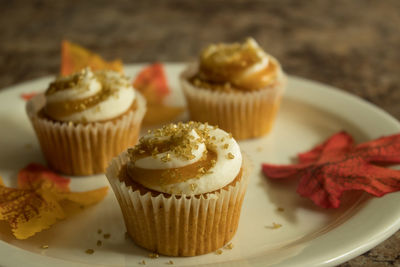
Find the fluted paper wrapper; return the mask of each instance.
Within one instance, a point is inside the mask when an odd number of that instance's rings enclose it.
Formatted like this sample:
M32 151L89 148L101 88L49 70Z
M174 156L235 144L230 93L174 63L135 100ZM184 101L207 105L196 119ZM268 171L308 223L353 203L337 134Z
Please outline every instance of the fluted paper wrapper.
M225 92L196 87L188 79L194 76L197 72L199 66L195 63L189 65L180 77L181 86L187 101L187 105L190 115L190 119L194 121L207 122L212 125L218 125L219 128L231 133L235 139L240 140L262 136L267 134L271 129L274 123L276 116L286 84L286 78L282 70L278 74L278 82L273 86L268 87L252 92Z
M128 154L124 152L112 161L106 173L121 208L126 225L127 231L136 244L151 251L170 256L192 256L204 254L217 250L230 241L236 232L238 226L241 208L245 193L249 176L248 162L244 159L242 178L226 189L198 196L184 195L180 196L172 195L168 197L161 193L154 197L150 192L141 195L139 190L134 190L120 181L118 176L122 166L128 161Z
M142 119L146 111L146 100L136 91L137 106L136 110L131 111L119 118L106 122L101 122L86 124L71 124L64 122L55 122L38 115L40 110L45 106L45 96L42 94L36 96L26 103L26 110L37 136L43 153L46 160L51 168L65 174L72 175L89 175L99 173L104 173L111 159L126 149L136 144L138 139Z

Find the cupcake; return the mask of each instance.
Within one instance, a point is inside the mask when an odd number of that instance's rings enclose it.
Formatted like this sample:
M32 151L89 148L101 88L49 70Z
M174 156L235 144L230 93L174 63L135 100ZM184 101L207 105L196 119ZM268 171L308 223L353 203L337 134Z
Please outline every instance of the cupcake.
M248 163L242 155L238 145L231 135L218 128L199 123L190 122L185 124L180 123L167 125L160 129L150 132L141 138L136 146L127 150L114 159L107 170L106 175L112 187L121 208L128 233L136 244L151 251L165 255L174 256L193 256L212 252L223 246L233 238L238 226L241 208L247 185L249 174Z
M89 67L79 72L65 77L60 77L50 84L45 93L38 95L27 102L26 110L37 136L45 158L51 168L62 173L70 175L89 175L99 173L104 173L109 161L128 147L132 146L137 143L141 122L146 110L146 101L138 92L134 90L129 80L120 73L112 71L100 71L92 72Z
M180 80L183 91L186 98L191 120L217 125L222 129L232 133L235 138L239 140L264 136L270 131L275 119L286 83L286 79L279 63L276 59L264 52L258 45L255 40L250 38L242 44L237 43L231 44L214 44L207 47L201 54L198 62L190 64L180 75Z

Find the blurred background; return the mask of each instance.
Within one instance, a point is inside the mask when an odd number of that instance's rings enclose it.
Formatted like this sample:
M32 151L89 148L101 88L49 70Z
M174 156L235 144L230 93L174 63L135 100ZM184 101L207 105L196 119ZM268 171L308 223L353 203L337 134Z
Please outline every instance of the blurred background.
M225 1L208 0L198 1L173 0L157 1L142 0L128 1L81 1L73 0L51 1L14 1L0 0L0 88L46 75L59 73L61 40L66 39L81 45L99 54L108 60L119 58L125 63L154 62L184 62L194 59L203 47L211 43L241 41L247 37L254 37L264 49L278 59L287 73L326 83L357 95L377 105L400 120L400 0L375 1L371 0L343 0L327 1L311 0L241 1L237 0ZM394 266L400 263L400 232L376 248L341 266Z

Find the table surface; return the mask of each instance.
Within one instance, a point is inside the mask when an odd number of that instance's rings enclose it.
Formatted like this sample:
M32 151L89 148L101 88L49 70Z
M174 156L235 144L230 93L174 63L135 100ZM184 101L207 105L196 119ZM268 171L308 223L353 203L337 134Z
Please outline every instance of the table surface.
M179 0L163 1L68 1L1 1L0 30L0 88L46 75L59 73L60 41L66 39L76 42L100 54L107 59L121 58L126 63L161 61L166 62L180 62L193 60L204 46L210 43L224 41L229 42L242 40L251 35L270 53L279 59L287 73L333 85L375 104L400 120L400 0L377 1L355 0L317 1L280 0L272 1L218 1L214 0L192 1ZM339 266L400 266L400 230L386 241L364 254Z

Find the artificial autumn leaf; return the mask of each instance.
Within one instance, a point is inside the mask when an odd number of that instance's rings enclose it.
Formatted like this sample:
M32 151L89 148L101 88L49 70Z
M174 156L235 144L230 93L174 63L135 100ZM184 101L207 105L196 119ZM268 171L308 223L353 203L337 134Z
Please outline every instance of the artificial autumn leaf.
M161 63L156 62L146 67L142 70L140 72L135 79L133 83L133 87L141 92L146 99L148 104L162 104L164 99L170 92L167 81L163 66Z
M78 208L94 204L100 201L105 197L108 188L106 187L84 192L70 192L69 185L70 179L59 176L40 164L30 164L18 173L18 188L12 188L6 187L1 181L0 188L0 220L4 220L8 222L14 235L18 239L25 239L43 230L48 228L59 220L75 213ZM75 210L70 207L76 207Z
M143 120L143 124L148 126L150 125L154 125L166 123L171 121L175 119L181 114L183 113L184 109L183 107L176 107L160 105L156 105L152 104L154 105L148 105L146 114Z
M175 119L184 111L184 107L174 107L165 105L164 102L165 97L171 92L168 86L167 80L163 66L161 63L154 63L144 68L137 76L133 83L133 87L142 93L146 99L147 103L147 111L143 120L143 124L148 126L152 125L165 123Z
M29 100L38 94L37 92L31 92L29 93L24 93L20 94L20 96L23 100L27 101Z
M352 137L343 131L334 135L322 144L307 152L298 155L299 164L287 165L262 164L263 173L269 178L275 179L286 178L300 178L297 191L301 196L309 198L316 204L325 208L338 208L340 205L340 199L344 191L362 190L375 196L380 197L386 194L400 190L400 171L395 170L382 167L382 165L391 165L400 163L400 134L380 138L363 144L355 145Z
M78 45L63 39L61 46L61 68L60 72L63 76L71 74L77 72L86 67L91 67L92 70L112 70L120 72L123 72L123 65L121 60L116 60L108 62L103 59L98 55Z

